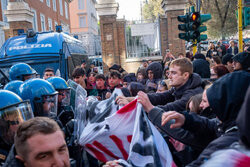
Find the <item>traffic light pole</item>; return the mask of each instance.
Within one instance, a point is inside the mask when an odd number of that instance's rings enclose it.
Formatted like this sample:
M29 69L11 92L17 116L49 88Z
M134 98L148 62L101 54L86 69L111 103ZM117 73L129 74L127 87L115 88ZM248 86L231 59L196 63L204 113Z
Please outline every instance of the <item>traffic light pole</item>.
M238 36L239 44L239 52L243 52L243 44L242 29L242 0L238 0L238 15L239 13L238 22L238 28L239 38Z
M196 54L197 50L197 41L196 39L194 43L193 41L193 56Z

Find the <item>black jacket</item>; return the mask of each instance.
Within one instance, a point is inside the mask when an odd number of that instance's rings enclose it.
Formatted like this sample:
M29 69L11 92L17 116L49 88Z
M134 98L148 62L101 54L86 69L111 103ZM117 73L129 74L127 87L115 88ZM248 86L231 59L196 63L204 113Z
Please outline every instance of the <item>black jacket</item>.
M206 60L200 59L195 59L193 62L193 72L198 74L202 77L200 78L210 78L210 68L209 64Z
M219 126L218 122L213 119L208 119L204 117L199 116L195 114L189 114L186 112L182 112L185 116L185 123L182 128L170 129L171 121L162 127L160 124L161 120L162 111L156 111L156 109L151 110L148 115L151 121L169 135L178 140L197 149L204 149L198 158L188 166L200 166L203 162L209 158L212 153L220 149L226 148L238 140L238 133L237 128L235 122L236 117L239 110L243 101L247 89L250 83L250 74L243 71L239 71L228 74L216 81L214 83L207 91L208 100L211 107L217 116L222 122Z
M234 53L232 53L232 47L230 47L227 49L227 53L236 55L238 52L238 47L236 46L234 46Z
M155 107L156 105L166 111L174 110L172 111L184 111L186 106L186 104L190 98L192 96L203 92L202 86L202 81L199 75L197 74L192 74L189 79L183 86L178 89L172 88L169 90L165 92L161 93L156 93L148 94L149 100Z

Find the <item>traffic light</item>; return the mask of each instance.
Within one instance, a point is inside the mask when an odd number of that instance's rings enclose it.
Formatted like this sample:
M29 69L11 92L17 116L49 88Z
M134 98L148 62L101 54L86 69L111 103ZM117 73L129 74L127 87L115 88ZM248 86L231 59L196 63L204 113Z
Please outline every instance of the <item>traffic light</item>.
M243 26L245 27L249 25L250 25L250 7L244 7L243 19L244 17L243 23L244 25Z
M206 26L202 26L202 22L203 23L211 19L211 14L200 14L200 12L196 12L195 13L194 8L190 8L192 12L190 12L185 15L181 15L177 17L178 21L182 22L185 24L180 24L178 25L178 29L181 31L185 31L185 33L179 33L179 38L184 40L189 41L195 42L197 39L197 42L199 42L207 39L207 35L201 33L206 31L207 29L207 27Z
M189 15L188 13L185 15L181 15L177 17L177 18L179 22L183 22L185 24L180 24L179 23L178 28L180 31L184 31L186 33L179 33L179 38L181 39L185 39L183 40L189 41L189 32L188 34L189 28L188 29L189 19Z

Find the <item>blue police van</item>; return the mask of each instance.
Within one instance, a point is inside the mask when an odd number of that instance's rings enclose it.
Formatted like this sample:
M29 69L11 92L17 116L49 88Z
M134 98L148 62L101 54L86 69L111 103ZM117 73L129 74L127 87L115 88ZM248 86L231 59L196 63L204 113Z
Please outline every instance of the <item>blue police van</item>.
M35 32L32 30L28 30L27 34L24 34L8 39L3 45L0 51L0 82L3 86L8 82L8 78L9 68L13 65L21 62L29 64L33 68L37 71L38 75L43 76L43 71L47 68L52 68L58 76L60 76L67 80L71 75L73 70L76 66L80 66L82 60L89 62L88 56L86 50L83 45L82 42L62 32Z

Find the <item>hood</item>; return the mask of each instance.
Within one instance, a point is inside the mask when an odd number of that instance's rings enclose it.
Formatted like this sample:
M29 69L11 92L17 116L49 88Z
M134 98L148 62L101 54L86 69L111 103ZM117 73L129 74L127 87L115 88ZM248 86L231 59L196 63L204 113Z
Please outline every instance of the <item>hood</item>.
M115 70L120 71L118 70L122 67L119 65L115 64L113 65L108 69L111 70Z
M248 87L250 83L250 73L243 71L238 71L228 74L227 74L215 81L211 87L207 89L207 95L210 106L215 113L218 118L224 123L226 124L230 122L235 121L239 111L242 104Z
M239 128L240 137L242 142L249 147L250 147L250 120L249 122L250 116L250 111L249 113L250 105L250 85L246 94L246 96L240 111L239 114L237 118L237 124Z
M162 77L162 71L163 73L162 65L160 63L156 62L151 62L153 63L150 63L146 70L146 73L148 73L148 70L152 70L154 74L154 79L161 79Z
M233 60L240 63L242 67L243 70L245 70L249 68L250 66L250 53L244 52L240 52L242 53L239 53L232 58Z
M131 82L136 82L136 78L135 73L131 73L127 74L125 77L124 75L123 81L126 82L130 83Z
M205 56L203 54L199 53L198 53L196 54L195 54L194 58L197 59L201 59L206 60Z

